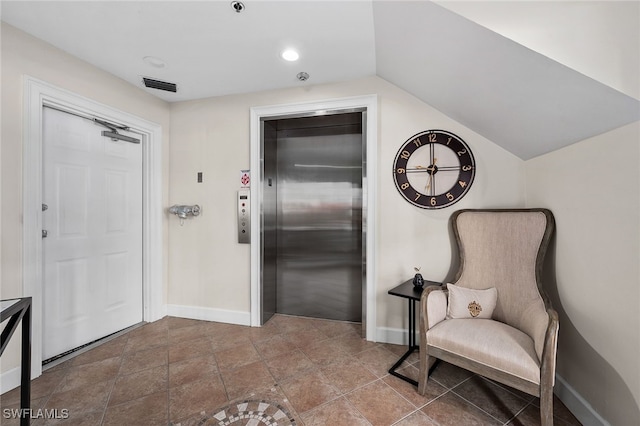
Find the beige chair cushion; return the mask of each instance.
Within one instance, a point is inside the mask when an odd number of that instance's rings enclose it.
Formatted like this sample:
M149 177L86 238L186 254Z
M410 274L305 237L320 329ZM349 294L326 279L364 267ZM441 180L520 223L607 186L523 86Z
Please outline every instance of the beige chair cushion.
M538 358L542 356L545 333L549 320L544 303L537 286L536 263L540 245L547 227L547 219L544 212L510 211L500 212L466 211L457 217L457 227L460 239L460 249L464 256L463 272L455 284L462 287L477 289L496 287L498 292L498 299L492 318L496 320L510 325L526 333L534 339Z
M491 319L495 308L498 294L495 288L481 290L464 288L448 283L447 288L449 292L449 296L447 314L448 319L456 318L463 319Z
M528 335L510 326L500 322L488 319L448 319L439 323L427 331L427 343L429 347L434 347L518 377L539 385L540 381L540 366L533 341Z

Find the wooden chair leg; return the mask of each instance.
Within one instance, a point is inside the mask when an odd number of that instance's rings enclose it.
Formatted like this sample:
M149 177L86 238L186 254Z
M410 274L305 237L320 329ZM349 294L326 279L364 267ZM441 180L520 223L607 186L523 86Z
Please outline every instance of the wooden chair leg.
M418 382L418 392L421 396L426 394L426 388L428 380L429 371L430 365L430 357L426 352L426 348L420 348L420 362Z
M553 426L553 388L548 389L541 389L540 406L540 412L541 426Z

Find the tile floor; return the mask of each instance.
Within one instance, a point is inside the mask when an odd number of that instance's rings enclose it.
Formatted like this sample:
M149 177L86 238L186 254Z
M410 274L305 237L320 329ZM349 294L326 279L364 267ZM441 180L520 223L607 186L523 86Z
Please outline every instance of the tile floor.
M371 343L360 338L358 324L276 315L263 327L257 328L168 317L154 323L144 325L49 369L32 383L32 409L67 409L70 417L61 423L79 425L166 425L179 424L203 411L210 411L261 389L277 389L285 395L294 410L293 414L298 425L403 425L539 425L539 418L536 398L505 388L446 363L441 363L433 373L427 396L419 396L415 387L388 374L387 370L405 350L405 346ZM555 406L555 424L560 426L580 424L556 397ZM19 388L1 396L1 409L19 407ZM404 373L411 376L417 373L417 355L412 355L404 367ZM0 418L1 425L19 424L15 419ZM37 426L59 422L37 419L31 422Z

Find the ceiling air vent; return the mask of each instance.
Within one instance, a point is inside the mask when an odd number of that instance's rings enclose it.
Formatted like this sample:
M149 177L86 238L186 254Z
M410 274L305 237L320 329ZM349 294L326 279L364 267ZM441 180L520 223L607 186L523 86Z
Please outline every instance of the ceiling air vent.
M149 78L143 77L143 81L146 87L166 91L173 92L177 92L177 87L175 83L166 82Z

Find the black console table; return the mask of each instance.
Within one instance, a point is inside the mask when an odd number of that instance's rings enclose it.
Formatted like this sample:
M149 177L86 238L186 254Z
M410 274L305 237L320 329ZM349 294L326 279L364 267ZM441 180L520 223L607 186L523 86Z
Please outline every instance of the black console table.
M409 338L408 349L406 353L389 369L389 373L394 376L406 381L418 387L418 382L408 377L401 374L396 371L402 364L415 350L420 349L416 343L415 304L420 301L423 287L417 287L413 285L412 278L394 288L388 291L388 294L408 299L409 321L409 327L408 332ZM442 283L424 280L424 287L433 286L441 286Z
M4 300L0 301L0 324L8 319L9 321L2 332L0 342L0 356L3 353L7 345L18 325L22 321L21 363L20 415L20 426L29 426L31 417L30 406L31 359L31 297L25 297L23 298Z

